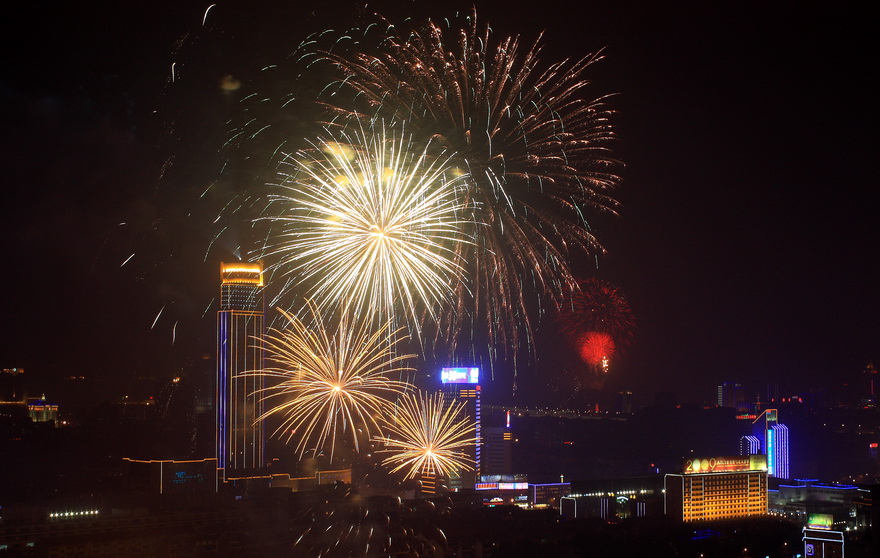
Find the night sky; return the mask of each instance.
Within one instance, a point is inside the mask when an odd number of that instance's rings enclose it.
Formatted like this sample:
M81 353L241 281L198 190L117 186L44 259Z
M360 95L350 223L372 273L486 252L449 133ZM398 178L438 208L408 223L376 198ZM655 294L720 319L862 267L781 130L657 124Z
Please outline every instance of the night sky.
M655 391L676 391L681 401L708 401L720 381L739 381L755 388L772 382L789 391L856 380L869 360L880 360L876 175L868 178L876 148L877 112L867 84L880 65L873 27L877 16L848 4L768 2L683 3L639 2L492 2L476 2L480 19L491 21L497 36L520 33L529 41L544 31L544 62L604 49L605 59L590 72L593 95L611 94L620 140L613 149L626 164L618 197L623 203L620 219L597 221L597 232L610 253L596 265L586 258L577 266L624 289L639 322L635 344L616 364L605 386L610 391L629 389L649 399ZM233 257L221 241L204 257L216 230L211 206L197 196L220 175L217 147L236 104L216 86L225 74L241 77L244 88L261 67L282 60L311 30L348 25L364 7L354 2L323 2L313 9L303 2L220 2L209 15L210 33L200 27L207 3L30 3L3 20L3 71L0 75L0 168L4 195L0 211L0 231L5 239L4 310L0 364L26 368L34 391L62 389L64 376L84 375L95 380L96 397L118 397L145 377L165 381L177 372L193 373L215 349L213 333L218 261ZM538 347L537 362L518 366L521 382L539 403L582 382L576 370L558 368L553 358L563 350L550 343ZM471 3L376 2L369 6L395 22L405 15L444 17ZM180 83L170 84L171 64L176 62ZM499 363L498 377L510 377L510 364ZM529 392L520 389L517 401L531 403ZM511 391L499 381L496 398Z

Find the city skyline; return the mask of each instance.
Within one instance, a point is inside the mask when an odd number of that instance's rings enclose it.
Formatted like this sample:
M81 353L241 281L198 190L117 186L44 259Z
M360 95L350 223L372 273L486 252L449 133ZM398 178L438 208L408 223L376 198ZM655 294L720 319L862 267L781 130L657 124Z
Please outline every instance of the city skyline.
M595 91L611 95L620 139L614 153L625 162L621 217L599 229L610 252L595 271L591 262L575 262L581 272L614 283L626 293L638 321L635 341L612 368L605 387L640 392L679 391L683 401L710 400L716 385L729 380L751 386L773 383L789 389L859 378L867 363L878 356L876 233L871 231L872 208L867 199L868 97L859 75L876 56L867 46L864 16L805 5L793 12L782 7L672 8L649 6L637 12L587 5L572 12L554 4L532 23L518 22L514 12L489 1L477 4L480 15L502 34L521 33L528 40L545 28L546 61L607 49L591 77ZM236 256L221 246L207 252L216 231L210 222L187 218L189 198L169 186L201 187L216 172L200 152L180 152L175 184L159 184L164 162L154 146L168 115L151 112L169 105L168 80L177 36L198 28L205 6L158 6L142 14L140 27L113 10L99 15L82 6L83 37L67 29L64 13L27 12L35 34L18 45L22 52L2 82L10 113L3 130L18 140L2 160L13 193L2 214L3 230L24 270L9 275L13 319L5 323L4 367L23 366L41 386L57 387L66 375L86 375L100 382L107 397L118 396L143 376L170 377L197 364L205 353L212 353L216 263ZM537 359L517 365L520 385L553 384L568 392L580 373L589 387L587 372L575 369L553 338L552 315L539 325ZM242 11L234 4L215 7L217 23L233 30L231 44L255 45L249 25L265 24L272 14L268 7ZM213 71L228 64L230 73L249 75L241 60L218 51L216 57L184 60L195 71ZM43 43L52 31L70 39L71 50L53 62L51 48ZM374 9L396 18L422 9L405 2L376 3ZM511 363L493 362L499 381L486 392L509 393ZM207 105L211 123L224 114L224 98L206 88L203 94L219 97ZM253 56L268 61L286 48L268 41ZM445 362L419 364L421 374L436 373ZM63 328L51 327L48 316L65 316ZM525 389L519 389L516 400L528 403ZM232 21L238 12L247 20L238 26Z

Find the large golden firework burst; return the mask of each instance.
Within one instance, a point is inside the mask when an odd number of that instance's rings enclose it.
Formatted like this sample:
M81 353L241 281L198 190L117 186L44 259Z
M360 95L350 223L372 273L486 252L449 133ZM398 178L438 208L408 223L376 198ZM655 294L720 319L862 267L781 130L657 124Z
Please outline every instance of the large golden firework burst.
M303 288L321 311L341 311L361 315L372 311L381 319L406 324L418 336L424 316L435 317L441 306L449 303L462 274L458 251L466 240L462 235L464 202L460 198L461 174L448 166L448 156L430 157L426 149L416 150L404 132L389 132L378 122L368 129L337 134L337 139L325 139L315 144L315 150L298 153L287 161L278 193L270 196L270 203L260 220L268 221L272 230L260 256L271 262L270 270L292 278L291 286Z
M617 202L609 195L619 179L614 170L619 166L608 150L614 134L604 97L585 97L589 83L584 74L601 57L597 55L541 65L541 43L524 44L518 37L497 37L471 13L459 26L431 21L406 29L387 24L366 27L380 34L373 42L368 34L347 48L342 43L323 55L342 75L325 104L338 116L353 121L382 118L406 121L409 130L454 154L453 163L467 171L466 195L470 205L471 243L458 245L468 281L457 286L458 303L444 316L450 337L464 329L487 330L489 344L515 353L521 339L531 340L533 304L528 301L529 291L559 304L561 296L577 286L570 262L571 253L596 255L604 251L587 220L591 214L616 212ZM353 97L346 103L344 91Z
M281 310L287 326L283 329L270 328L264 342L270 367L253 373L278 382L262 390L262 397L273 405L257 420L279 415L281 422L273 434L297 440L297 450L301 456L310 448L317 454L329 448L331 462L337 442L344 436L350 439L356 451L360 449L360 438L368 439L380 430L377 418L387 411L391 400L408 391L411 385L394 377L413 369L403 363L414 355L396 354L395 349L399 333L388 322L376 329L372 318L353 320L344 313L331 330L326 324L326 320L312 303L303 310L311 319L304 320Z
M382 464L393 467L390 472L405 471L407 480L419 474L444 475L454 469L472 469L474 464L464 451L468 446L474 446L475 422L466 416L463 405L454 401L445 401L442 393L427 395L420 392L416 394L409 393L401 397L393 413L385 419L385 434L374 439L385 446L379 451L391 453Z

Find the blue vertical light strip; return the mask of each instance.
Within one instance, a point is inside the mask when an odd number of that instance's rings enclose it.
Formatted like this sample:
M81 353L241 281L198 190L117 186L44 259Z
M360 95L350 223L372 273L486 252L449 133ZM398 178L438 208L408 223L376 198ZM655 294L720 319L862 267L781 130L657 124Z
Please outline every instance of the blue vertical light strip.
M790 478L789 464L789 436L787 427L783 424L776 424L771 428L774 434L775 444L774 458L776 471L775 477L786 479Z
M222 356L224 360L217 373L225 375L223 398L224 413L217 416L223 420L226 468L244 474L252 474L254 469L262 468L265 458L265 424L257 419L262 415L262 405L260 391L264 384L261 377L251 374L263 368L262 326L263 322L263 312L231 310L223 312L225 316L220 335L225 336L225 341L219 341L225 348Z
M776 470L777 462L775 432L773 428L766 429L766 451L768 471L768 475L776 477Z
M228 327L229 313L221 310L218 314L218 366L216 390L217 398L217 429L216 442L218 466L226 470L228 466L227 426L228 412L227 404L228 388L228 358L229 346Z
M229 384L228 414L229 420L228 424L229 442L229 465L231 469L236 470L241 468L240 458L242 450L241 438L242 434L241 424L243 418L240 397L240 381L237 377L240 372L241 328L239 312L230 312L230 319Z

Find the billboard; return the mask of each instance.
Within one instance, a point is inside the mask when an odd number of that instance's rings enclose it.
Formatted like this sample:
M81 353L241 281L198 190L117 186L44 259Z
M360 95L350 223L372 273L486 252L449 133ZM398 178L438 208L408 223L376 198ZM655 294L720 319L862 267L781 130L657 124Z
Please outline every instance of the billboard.
M751 455L749 456L717 457L700 459L690 459L685 462L684 471L685 474L701 473L710 473L744 471L767 470L766 456L762 455Z
M833 526L833 515L829 514L809 513L806 527L812 529L831 530Z
M475 483L475 490L528 490L529 486L527 482L491 482L487 483Z
M479 367L463 367L453 368L445 367L441 369L441 382L444 384L479 384Z

